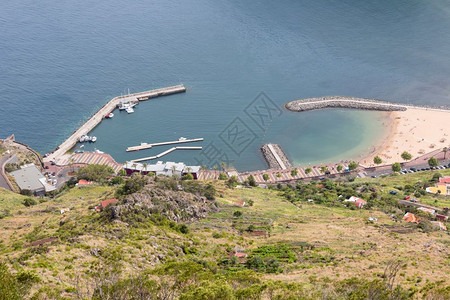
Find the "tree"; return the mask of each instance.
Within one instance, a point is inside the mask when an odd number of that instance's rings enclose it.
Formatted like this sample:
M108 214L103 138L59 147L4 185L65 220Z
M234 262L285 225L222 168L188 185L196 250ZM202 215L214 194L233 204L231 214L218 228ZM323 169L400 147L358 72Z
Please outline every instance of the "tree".
M219 180L225 180L229 177L224 173L220 173L218 177Z
M433 157L431 157L428 161L429 166L431 167L435 167L439 165L439 163L437 159Z
M397 162L395 162L392 166L392 170L395 172L399 172L401 169L401 164Z
M296 177L298 174L298 170L296 169L292 169L291 171L291 175L292 177Z
M324 173L328 170L326 166L322 166L320 169L322 173Z
M448 147L444 147L443 149L444 157L444 161L446 158L446 154L448 151Z
M402 159L406 161L409 160L411 160L412 156L409 152L405 151L401 154Z
M269 180L269 175L267 174L263 174L262 176L265 181Z
M358 164L354 161L352 161L348 166L349 169L351 170L355 170L358 166Z
M343 166L342 165L338 165L337 167L337 171L340 172L343 170Z
M136 172L133 176L126 180L123 186L117 190L117 194L120 195L126 195L138 192L138 191L142 190L147 182L147 178L137 173Z
M184 175L182 179L185 180L193 180L194 178L194 176L190 173L188 173Z
M79 179L83 179L91 181L102 182L106 181L107 178L113 176L114 172L114 170L110 167L106 165L91 164L78 170L77 174L77 178Z
M305 169L305 174L307 174L311 173L312 169L308 167L308 168Z
M253 175L249 175L247 179L248 184L251 186L256 186L256 181Z
M148 164L147 163L143 163L143 168L145 173L147 170Z
M382 159L378 156L375 156L373 160L374 163L378 165L382 163Z
M228 180L226 184L228 186L226 187L233 188L238 184L238 179L236 175L231 176Z

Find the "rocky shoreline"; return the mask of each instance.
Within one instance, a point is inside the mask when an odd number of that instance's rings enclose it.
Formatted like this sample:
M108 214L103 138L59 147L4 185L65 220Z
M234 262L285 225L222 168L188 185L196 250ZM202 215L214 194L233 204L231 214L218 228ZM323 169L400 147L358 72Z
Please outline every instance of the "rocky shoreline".
M269 148L269 144L266 144L261 147L262 154L268 164L270 170L271 169L282 169L282 168L275 157L272 152ZM271 144L274 149L277 153L281 160L288 169L293 167L290 161L282 149L278 144Z
M285 104L286 109L297 112L304 111L327 108L345 108L366 110L389 111L406 111L409 105L397 104L393 103L376 99L363 98L339 96L330 96L326 97L308 98L297 100L292 101Z

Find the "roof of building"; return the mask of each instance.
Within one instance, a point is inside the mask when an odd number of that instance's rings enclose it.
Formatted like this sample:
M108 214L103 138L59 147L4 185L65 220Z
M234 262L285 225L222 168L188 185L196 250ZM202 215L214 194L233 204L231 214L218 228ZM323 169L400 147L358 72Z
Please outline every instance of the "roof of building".
M244 253L238 252L233 255L239 258L244 258L248 256L246 253Z
M174 171L183 172L183 171L186 167L187 166L183 163L179 162L180 163L170 162L166 162L165 166L165 170Z
M21 190L26 190L35 191L44 190L44 186L39 179L45 178L39 169L34 164L30 164L22 167L18 170L14 171L10 173L14 178L17 184Z
M424 207L420 207L416 209L418 210L422 210L420 211L426 212L432 214L436 213L435 212L435 210L433 209L428 208Z
M444 183L450 184L450 176L445 176L441 178L440 178L439 182Z
M108 205L118 202L118 199L112 198L114 199L110 199L102 201L100 205L101 205L102 208L106 208Z
M77 184L78 185L88 185L92 184L92 181L88 181L83 179L80 179Z
M404 221L414 223L419 223L419 218L418 218L413 214L409 212L408 212L404 215L403 219Z

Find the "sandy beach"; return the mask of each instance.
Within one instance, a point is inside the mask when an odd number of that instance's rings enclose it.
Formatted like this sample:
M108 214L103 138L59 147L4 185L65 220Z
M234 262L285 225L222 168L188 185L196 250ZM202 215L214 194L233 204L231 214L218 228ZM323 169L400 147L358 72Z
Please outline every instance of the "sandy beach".
M372 150L370 154L364 158L360 160L360 163L366 166L374 166L373 158L378 155L383 161L382 165L397 162L404 162L400 155L405 151L411 153L413 159L417 157L435 150L450 146L450 111L436 110L421 108L409 108L405 111L393 112L380 112L380 114L387 114L386 135L382 142Z

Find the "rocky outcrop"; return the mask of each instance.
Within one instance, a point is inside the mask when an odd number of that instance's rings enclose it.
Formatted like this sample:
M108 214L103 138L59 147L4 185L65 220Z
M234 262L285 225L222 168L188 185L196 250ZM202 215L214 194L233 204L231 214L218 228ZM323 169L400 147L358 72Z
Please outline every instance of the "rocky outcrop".
M129 195L122 201L118 204L110 207L109 212L112 220L119 220L128 223L135 221L142 221L142 219L154 219L158 216L163 216L172 221L179 222L188 222L205 217L210 213L218 210L215 201L207 200L205 197L182 191L160 188L153 185L148 185L140 192Z
M362 98L339 96L328 96L330 97L308 98L302 99L289 102L284 106L289 110L294 111L304 111L327 108L345 108L366 110L389 111L403 111L407 110L408 105L392 103L390 102L374 99Z

